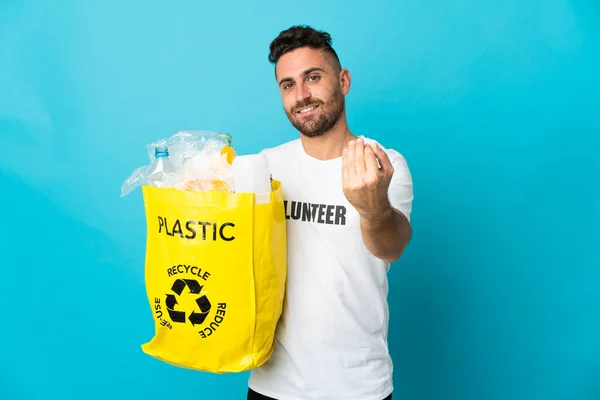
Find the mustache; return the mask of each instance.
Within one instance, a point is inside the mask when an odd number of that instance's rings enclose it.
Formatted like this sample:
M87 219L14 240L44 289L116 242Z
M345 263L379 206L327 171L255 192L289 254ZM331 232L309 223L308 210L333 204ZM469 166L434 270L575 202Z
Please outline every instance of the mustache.
M325 103L319 100L307 100L305 101L297 102L295 106L293 107L292 112L296 112L301 109L311 106L321 105Z

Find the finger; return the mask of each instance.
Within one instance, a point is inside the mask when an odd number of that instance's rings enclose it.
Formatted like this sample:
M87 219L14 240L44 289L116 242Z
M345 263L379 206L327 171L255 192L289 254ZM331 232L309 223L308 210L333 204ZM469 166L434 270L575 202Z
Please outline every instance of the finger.
M365 148L363 139L359 138L356 142L355 149L355 160L356 170L358 174L363 175L366 170L365 157Z
M355 148L356 146L355 141L351 141L348 143L347 156L347 172L349 176L350 176L356 173L355 155L356 151Z
M348 148L345 148L342 153L342 181L344 182L347 180L349 172L348 173L349 168L348 167L349 163L348 161L348 157L349 151L348 153Z
M377 158L381 166L381 170L386 174L392 174L394 170L393 166L387 155L387 154L376 142L373 146L374 151Z
M377 160L373 147L371 145L367 145L366 147L365 145L365 163L367 172L377 174L377 176L380 172L379 166Z

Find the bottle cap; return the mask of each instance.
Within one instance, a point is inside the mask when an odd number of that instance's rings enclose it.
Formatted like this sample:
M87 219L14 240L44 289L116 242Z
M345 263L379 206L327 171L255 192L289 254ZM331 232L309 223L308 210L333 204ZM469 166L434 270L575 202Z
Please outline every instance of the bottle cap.
M216 137L218 138L225 139L228 143L230 146L232 142L232 137L228 134L224 133L218 133Z
M166 157L169 155L167 146L165 145L156 145L155 148L155 157Z

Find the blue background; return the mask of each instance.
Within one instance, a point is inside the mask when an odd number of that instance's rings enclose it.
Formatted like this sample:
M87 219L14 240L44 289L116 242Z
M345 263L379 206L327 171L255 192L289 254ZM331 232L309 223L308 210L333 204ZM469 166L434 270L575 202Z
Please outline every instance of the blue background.
M120 199L120 185L134 168L147 162L145 144L181 129L204 129L230 132L239 153L251 153L298 137L283 113L267 54L270 41L287 26L300 23L329 31L342 61L354 78L348 101L350 127L354 133L368 135L401 152L407 158L415 182L414 239L404 256L390 271L390 344L395 363L395 399L600 399L600 14L600 3L590 0L423 1L253 2L144 1L63 2L2 0L0 7L0 159L1 336L0 399L163 399L168 398L245 399L247 374L214 375L171 367L142 353L139 345L150 339L154 329L143 281L145 226L140 190Z

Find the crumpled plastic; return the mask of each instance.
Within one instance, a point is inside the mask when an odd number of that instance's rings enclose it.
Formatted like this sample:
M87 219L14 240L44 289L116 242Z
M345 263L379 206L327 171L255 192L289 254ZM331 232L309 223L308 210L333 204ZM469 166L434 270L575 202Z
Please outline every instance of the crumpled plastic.
M137 167L123 183L121 189L121 197L127 195L137 187L153 183L148 178L152 175L156 162L155 149L160 146L166 146L168 150L168 160L172 165L174 172L169 174L163 174L163 179L160 186L184 190L206 191L213 190L225 192L234 192L234 182L231 164L235 155L234 149L230 145L230 140L228 136L217 132L209 131L178 131L169 138L161 139L146 145L149 161L148 165Z

